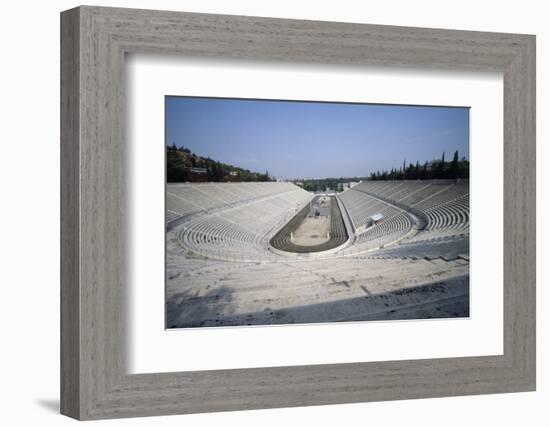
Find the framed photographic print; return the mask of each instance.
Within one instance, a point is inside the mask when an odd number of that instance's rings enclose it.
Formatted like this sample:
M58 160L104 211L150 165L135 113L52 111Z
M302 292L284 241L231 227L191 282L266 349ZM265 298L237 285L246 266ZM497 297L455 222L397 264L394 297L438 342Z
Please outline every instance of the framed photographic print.
M535 390L535 36L94 7L84 6L61 13L62 219L61 391L62 413L80 420Z
M166 253L166 328L289 324L346 321L469 317L469 109L464 107L439 107L167 96L166 101Z

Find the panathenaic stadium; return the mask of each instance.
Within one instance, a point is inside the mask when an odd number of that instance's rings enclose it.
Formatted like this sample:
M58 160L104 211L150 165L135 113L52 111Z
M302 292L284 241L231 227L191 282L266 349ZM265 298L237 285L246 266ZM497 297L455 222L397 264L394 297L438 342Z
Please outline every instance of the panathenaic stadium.
M364 181L340 193L312 194L289 182L197 183L168 184L166 192L166 324L167 328L281 324L323 322L463 317L469 316L469 180L434 180L430 181Z

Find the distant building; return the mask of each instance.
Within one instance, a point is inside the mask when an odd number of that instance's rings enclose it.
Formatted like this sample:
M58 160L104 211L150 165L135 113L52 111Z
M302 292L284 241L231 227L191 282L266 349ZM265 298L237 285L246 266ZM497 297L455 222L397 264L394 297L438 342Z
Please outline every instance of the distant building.
M188 171L188 176L187 180L190 182L207 182L208 180L208 172L207 168L201 167L190 167Z
M348 182L338 182L337 185L337 190L341 192L346 190L350 188L352 183Z
M207 168L199 167L192 167L189 169L190 173L195 174L207 174Z

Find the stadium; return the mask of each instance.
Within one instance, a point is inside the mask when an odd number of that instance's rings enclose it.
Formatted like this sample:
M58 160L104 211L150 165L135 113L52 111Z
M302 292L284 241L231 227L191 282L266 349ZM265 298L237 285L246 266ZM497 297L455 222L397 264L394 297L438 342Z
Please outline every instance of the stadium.
M405 180L363 180L342 191L310 192L291 182L238 182L168 183L166 190L166 328L172 328L410 319L469 317L469 179Z

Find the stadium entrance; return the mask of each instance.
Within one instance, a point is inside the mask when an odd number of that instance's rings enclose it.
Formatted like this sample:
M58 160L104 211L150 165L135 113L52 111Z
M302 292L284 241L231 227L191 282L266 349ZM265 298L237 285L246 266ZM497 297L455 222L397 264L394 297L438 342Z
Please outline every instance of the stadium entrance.
M308 216L310 218L318 218L320 219L325 218L329 218L330 214L331 198L327 196L322 196L315 199L310 202L310 210Z

